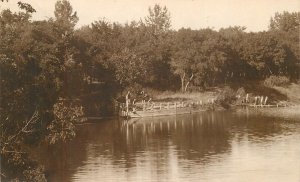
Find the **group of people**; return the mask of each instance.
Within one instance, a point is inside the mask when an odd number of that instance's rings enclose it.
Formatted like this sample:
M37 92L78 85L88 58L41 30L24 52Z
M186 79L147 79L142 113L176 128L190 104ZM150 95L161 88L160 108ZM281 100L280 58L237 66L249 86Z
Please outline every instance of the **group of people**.
M268 98L267 96L263 97L265 96L255 96L254 99L254 105L266 105Z
M139 101L143 102L141 103L151 102L152 98L146 93L142 90L143 91L138 92L138 94L136 94L136 97L133 97L131 92L129 90L127 93L125 97L127 103L128 102L130 104L134 104ZM132 103L131 101L132 99Z
M266 105L268 98L268 96L256 96L252 98L251 99L248 93L247 93L245 97L242 98L242 103L246 103L244 104L250 103L254 103L254 105ZM237 96L237 98L241 98L241 96Z
M147 103L150 103L152 100L152 98L146 93L142 90L142 91L136 93L138 94L135 94L135 97L133 96L134 94L132 94L129 90L127 93L125 97L125 104L127 105L125 105L127 112L130 110L134 111L135 110L135 106L137 102L141 101L143 105Z

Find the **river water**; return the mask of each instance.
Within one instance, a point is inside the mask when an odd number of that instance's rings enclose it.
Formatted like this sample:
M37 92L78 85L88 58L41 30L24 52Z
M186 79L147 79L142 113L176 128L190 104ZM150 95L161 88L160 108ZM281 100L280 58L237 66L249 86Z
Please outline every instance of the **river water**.
M77 137L72 141L63 145L53 147L46 147L38 154L47 170L47 176L50 181L57 182L79 181L86 182L99 181L106 182L166 181L175 182L179 181L226 182L300 182L300 119L295 118L289 119L278 117L266 116L253 110L240 110L238 111L228 111L206 112L195 114L133 120L112 119L93 121L78 126Z

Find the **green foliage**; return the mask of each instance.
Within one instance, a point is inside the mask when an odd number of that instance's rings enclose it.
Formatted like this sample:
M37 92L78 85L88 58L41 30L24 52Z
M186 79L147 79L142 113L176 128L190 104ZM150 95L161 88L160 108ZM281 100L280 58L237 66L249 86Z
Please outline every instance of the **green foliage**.
M290 83L290 79L288 77L284 76L275 76L273 75L269 77L264 80L264 85L268 87L280 86L284 86Z

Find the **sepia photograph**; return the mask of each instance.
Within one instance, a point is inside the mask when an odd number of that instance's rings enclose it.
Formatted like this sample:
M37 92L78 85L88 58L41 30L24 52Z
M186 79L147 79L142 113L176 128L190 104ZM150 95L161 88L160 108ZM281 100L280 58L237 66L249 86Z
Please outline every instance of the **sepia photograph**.
M0 0L0 182L300 182L300 0Z

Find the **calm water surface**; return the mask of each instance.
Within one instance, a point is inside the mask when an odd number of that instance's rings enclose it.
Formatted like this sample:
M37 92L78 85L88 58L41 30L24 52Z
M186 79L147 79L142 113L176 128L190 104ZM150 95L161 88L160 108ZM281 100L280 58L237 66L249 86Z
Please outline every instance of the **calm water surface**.
M56 182L81 181L85 182L96 181L120 182L127 181L131 182L142 181L175 181L229 182L300 182L300 119L290 119L267 117L250 110L240 110L242 111L210 112L205 112L197 114L124 121L116 119L97 121L91 121L78 127L78 134L74 141L60 146L52 147L46 147L47 150L41 150L38 154L46 167L50 181Z

